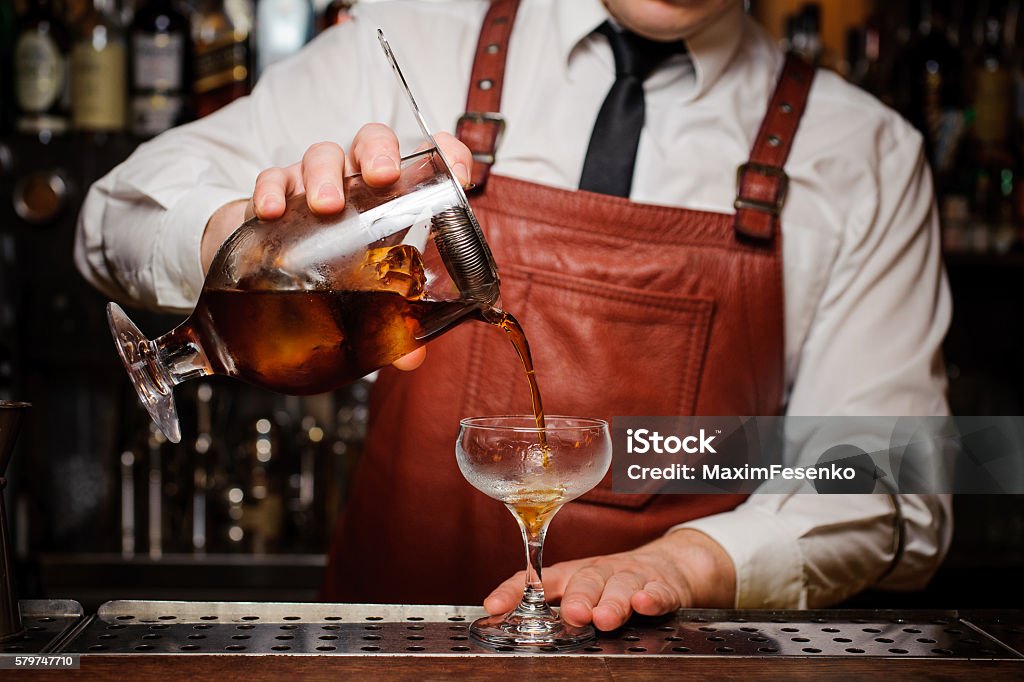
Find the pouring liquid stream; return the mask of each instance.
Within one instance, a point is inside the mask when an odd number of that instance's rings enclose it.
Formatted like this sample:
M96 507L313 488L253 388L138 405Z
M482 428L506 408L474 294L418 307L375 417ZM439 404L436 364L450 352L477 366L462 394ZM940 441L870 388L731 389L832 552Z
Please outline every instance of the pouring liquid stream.
M539 430L538 435L539 443L542 449L542 463L545 469L550 465L550 450L545 429L545 418L541 395L537 381L531 353L525 333L521 325L516 318L509 313L493 308L484 315L487 320L502 329L513 346L523 365L530 387L532 404L536 426Z

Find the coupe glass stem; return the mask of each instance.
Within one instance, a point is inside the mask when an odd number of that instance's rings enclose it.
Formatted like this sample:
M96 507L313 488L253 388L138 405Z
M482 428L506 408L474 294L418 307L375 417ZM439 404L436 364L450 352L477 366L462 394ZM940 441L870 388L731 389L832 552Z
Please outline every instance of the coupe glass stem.
M547 616L555 617L545 598L545 592L542 580L542 562L543 546L549 522L556 510L552 510L543 519L539 519L534 524L528 525L516 514L521 530L526 552L526 577L523 596L515 611L520 615L528 617ZM545 625L539 621L538 628L543 630Z

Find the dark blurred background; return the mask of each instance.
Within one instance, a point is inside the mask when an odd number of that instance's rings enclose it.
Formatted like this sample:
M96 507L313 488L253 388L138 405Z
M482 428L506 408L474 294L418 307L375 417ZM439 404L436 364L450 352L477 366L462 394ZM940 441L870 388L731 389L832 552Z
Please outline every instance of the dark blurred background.
M146 138L169 126L201 116L246 93L266 65L295 51L316 32L346 19L349 2L297 0L0 0L0 397L34 403L10 471L6 505L12 523L21 597L71 597L91 608L111 598L254 600L315 600L332 523L344 503L350 472L361 451L369 386L366 380L329 395L301 398L278 396L227 379L188 383L175 390L185 436L180 445L164 442L138 404L111 342L104 315L105 298L85 284L71 260L76 215L87 188ZM934 171L955 313L945 350L955 414L1024 415L1024 9L1021 2L890 2L859 0L814 3L756 0L749 8L784 45L841 74L897 109L924 132ZM953 549L927 591L911 594L868 593L855 599L856 606L1024 607L1014 579L1024 570L1024 502L1016 496L958 496ZM172 328L181 318L130 311L144 332L155 336Z

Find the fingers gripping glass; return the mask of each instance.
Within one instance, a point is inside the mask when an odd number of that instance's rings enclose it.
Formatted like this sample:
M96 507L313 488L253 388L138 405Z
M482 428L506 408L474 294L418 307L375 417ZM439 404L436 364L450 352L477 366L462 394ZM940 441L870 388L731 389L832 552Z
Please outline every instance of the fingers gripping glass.
M302 196L291 198L283 218L267 222L254 218L244 223L224 242L212 263L194 312L179 327L153 340L147 339L115 302L108 305L108 320L119 354L142 403L169 440L179 443L181 436L172 390L180 382L213 374L231 375L267 389L298 395L329 391L393 362L473 314L500 307L497 268L460 184L427 127L386 40L379 34L381 44L427 142L426 150L402 159L399 181L385 188L369 187L358 174L343 179L347 207L342 213L330 216L313 215Z
M488 645L525 650L540 650L542 646L570 650L595 638L593 626L576 627L565 623L546 601L541 576L543 546L549 522L563 505L589 491L600 482L609 468L612 452L608 424L602 420L548 415L543 429L537 428L534 415L463 418L456 447L457 461L464 476L478 490L505 504L518 522L525 546L527 563L524 593L519 605L507 614L480 619L473 623L470 631L473 638Z

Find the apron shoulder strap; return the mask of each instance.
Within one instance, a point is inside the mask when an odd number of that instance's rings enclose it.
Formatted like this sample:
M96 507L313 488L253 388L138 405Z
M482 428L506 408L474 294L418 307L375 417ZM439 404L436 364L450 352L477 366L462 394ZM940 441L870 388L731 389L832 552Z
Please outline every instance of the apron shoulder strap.
M815 73L814 68L797 56L789 52L750 154L749 160L737 168L737 194L734 202L735 214L734 228L739 237L757 241L771 241L778 227L779 217L788 190L788 177L784 170L799 123L805 110L808 96Z
M790 152L797 128L806 106L807 98L814 76L814 68L795 55L788 54L748 161L737 168L737 195L733 205L736 210L734 227L738 235L755 240L771 240L778 226L778 217L786 196L788 178L783 168ZM465 111L456 122L456 136L471 149L474 161L472 181L478 191L485 186L505 127L505 120L500 111L501 98L509 41L520 0L492 0L483 22L476 50Z
M505 120L500 111L501 96L506 64L507 50L512 29L520 0L492 0L482 26L476 50L465 113L460 116L456 125L456 135L473 153L472 181L478 190L485 185L505 126Z

